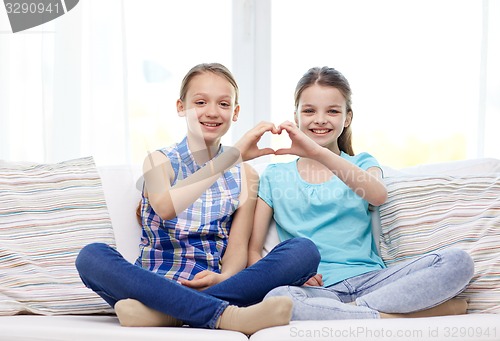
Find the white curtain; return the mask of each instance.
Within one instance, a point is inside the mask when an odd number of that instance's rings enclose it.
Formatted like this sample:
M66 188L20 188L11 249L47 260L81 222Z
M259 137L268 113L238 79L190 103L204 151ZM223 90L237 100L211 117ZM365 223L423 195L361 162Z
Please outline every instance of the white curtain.
M238 121L224 143L230 143L260 120L273 120L277 123L290 118L293 86L306 68L315 65L338 64L339 52L335 51L324 56L302 47L303 42L317 36L321 41L315 46L321 50L331 45L323 43L323 36L331 34L313 27L301 26L300 19L282 23L280 29L271 29L273 22L279 23L279 17L290 19L300 6L305 6L312 11L323 8L320 1L287 1L284 10L276 10L286 3L276 0L268 3L260 0L197 0L175 1L153 0L84 0L68 13L46 24L23 32L11 33L6 12L0 9L0 159L51 162L92 155L98 164L140 163L148 151L165 146L179 139L185 133L184 122L175 114L175 104L181 79L191 66L203 62L221 62L233 71L240 85L242 110ZM481 51L482 72L473 81L482 87L466 95L470 108L463 119L453 115L443 126L466 124L469 138L467 157L499 157L500 135L496 132L499 123L500 59L500 22L498 18L500 0L483 0L482 5L471 0L463 4L474 4L478 18L483 7L483 27L479 24L474 29L478 38L483 31L483 41L464 45L463 49ZM358 111L356 131L361 132L362 99L369 100L370 92L362 94L363 85L371 79L363 73L355 85ZM359 63L347 49L345 65L340 70L359 70ZM404 101L396 110L405 114L415 107L413 101ZM460 96L451 94L442 104L464 102ZM313 32L303 39L292 33L295 26L302 35L311 27ZM373 5L381 12L392 2L384 1ZM469 74L479 69L479 62L465 67ZM404 120L397 128L403 135L407 126ZM360 23L358 28L364 36L367 27ZM433 6L434 2L427 1L417 6ZM282 61L293 60L292 67ZM396 87L405 89L406 85L398 83ZM461 4L449 1L449 7ZM387 71L398 76L390 66ZM477 101L482 104L478 113Z
M220 62L231 68L232 35L231 0L200 0L178 1L148 0L84 0L66 14L46 24L23 32L11 33L6 13L0 12L0 44L0 159L45 162L55 162L92 154L98 165L142 162L147 152L170 144L185 135L185 125L174 109L182 77L191 67L201 62Z
M126 55L124 51L123 1L105 1L87 0L81 2L72 10L58 19L34 29L14 34L7 32L6 17L1 17L0 54L0 159L46 162L54 162L86 155L93 155L98 163L127 163L128 130L126 101Z

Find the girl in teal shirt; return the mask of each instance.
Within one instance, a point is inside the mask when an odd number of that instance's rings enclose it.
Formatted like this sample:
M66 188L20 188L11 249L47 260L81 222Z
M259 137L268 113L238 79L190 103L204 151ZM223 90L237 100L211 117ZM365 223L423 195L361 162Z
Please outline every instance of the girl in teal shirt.
M278 296L290 296L294 303L292 320L309 320L430 316L465 313L467 306L466 300L452 299L466 287L473 275L473 261L466 252L456 249L437 251L395 266L387 268L378 254L371 228L369 205L379 206L387 200L387 192L382 177L382 171L376 159L367 153L354 154L351 144L351 123L354 115L351 106L351 90L348 82L342 74L333 68L311 68L298 82L295 93L295 123L287 121L278 126L278 132L286 131L291 139L291 148L277 150L276 154L293 154L299 156L294 162L273 164L266 169L261 178L255 215L254 229L250 243L250 264L258 261L270 221L274 217L280 239L285 240L295 237L305 237L311 239L318 247L321 257L318 273L302 287L286 286L274 289L265 297Z

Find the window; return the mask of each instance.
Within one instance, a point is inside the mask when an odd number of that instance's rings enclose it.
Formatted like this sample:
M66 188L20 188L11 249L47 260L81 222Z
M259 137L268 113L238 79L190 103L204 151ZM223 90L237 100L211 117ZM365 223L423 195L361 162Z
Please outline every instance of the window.
M482 156L477 151L478 141L488 141L487 146L492 146L495 132L482 132L488 136L477 136L481 79L483 24L482 1L410 1L384 0L336 1L322 0L304 1L294 0L284 1L274 0L272 4L272 102L271 106L272 120L277 123L293 119L293 93L297 81L310 67L326 65L340 70L350 82L353 93L353 143L355 152L368 151L378 158L381 163L395 167L408 166L426 162L437 162ZM498 40L490 40L490 53L500 45ZM276 146L288 143L282 137L274 140Z
M137 1L107 0L89 0L81 2L66 15L40 26L13 34L10 30L6 11L0 10L0 159L51 162L92 155L98 165L142 162L148 151L166 146L180 139L185 133L185 121L177 116L175 105L182 77L194 65L203 62L221 62L231 69L232 37L231 0L208 1L204 0L176 1L149 0Z
M129 125L132 162L141 163L148 152L180 141L186 133L185 121L177 115L176 104L182 79L192 66L205 62L220 62L231 70L232 35L231 0L208 1L204 0L178 1L151 0L147 1L125 1L125 30L126 42Z
M85 0L63 17L24 32L10 33L6 12L0 9L0 159L53 162L92 154L98 164L141 163L148 152L180 140L185 133L185 122L177 116L175 105L182 77L194 65L203 62L221 62L232 70L239 84L241 109L238 121L222 141L228 144L234 142L251 127L263 119L277 124L293 118L293 95L295 84L306 70L313 66L327 65L337 68L347 77L352 86L354 115L353 128L355 152L369 151L383 164L397 168L422 163L481 157L500 157L500 136L496 131L500 123L500 36L500 1L362 0L206 0L162 1ZM278 148L287 144L287 138L265 135L261 144Z

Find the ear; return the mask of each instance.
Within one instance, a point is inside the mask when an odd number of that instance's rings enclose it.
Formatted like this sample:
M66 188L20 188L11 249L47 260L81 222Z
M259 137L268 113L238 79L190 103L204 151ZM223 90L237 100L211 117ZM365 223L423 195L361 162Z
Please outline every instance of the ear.
M233 114L232 121L235 122L238 120L240 108L240 107L239 103L235 108Z
M297 112L295 109L294 114L294 120L297 126L299 126L299 121Z
M349 127L352 121L353 116L353 112L351 110L347 112L345 121L344 122L344 128L345 128Z
M176 103L177 110L179 117L184 117L185 115L185 108L182 100L180 99L178 99Z

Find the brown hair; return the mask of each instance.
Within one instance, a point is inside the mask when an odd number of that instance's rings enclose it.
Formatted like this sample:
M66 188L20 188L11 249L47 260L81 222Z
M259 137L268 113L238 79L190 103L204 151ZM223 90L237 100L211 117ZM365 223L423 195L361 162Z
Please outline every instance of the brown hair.
M180 91L180 100L184 101L188 88L190 81L196 76L205 72L210 72L217 75L224 77L233 87L235 91L235 105L238 105L239 89L235 79L231 72L223 65L219 63L203 63L195 66L187 73L182 81Z
M352 92L348 81L340 72L335 69L324 66L323 68L316 67L309 69L302 77L297 84L294 95L295 99L295 110L298 110L298 106L302 92L309 87L315 84L322 86L334 87L341 92L346 102L346 112L353 115L351 98ZM338 140L338 145L340 150L352 156L355 155L352 146L352 135L351 124L348 127L344 129Z

